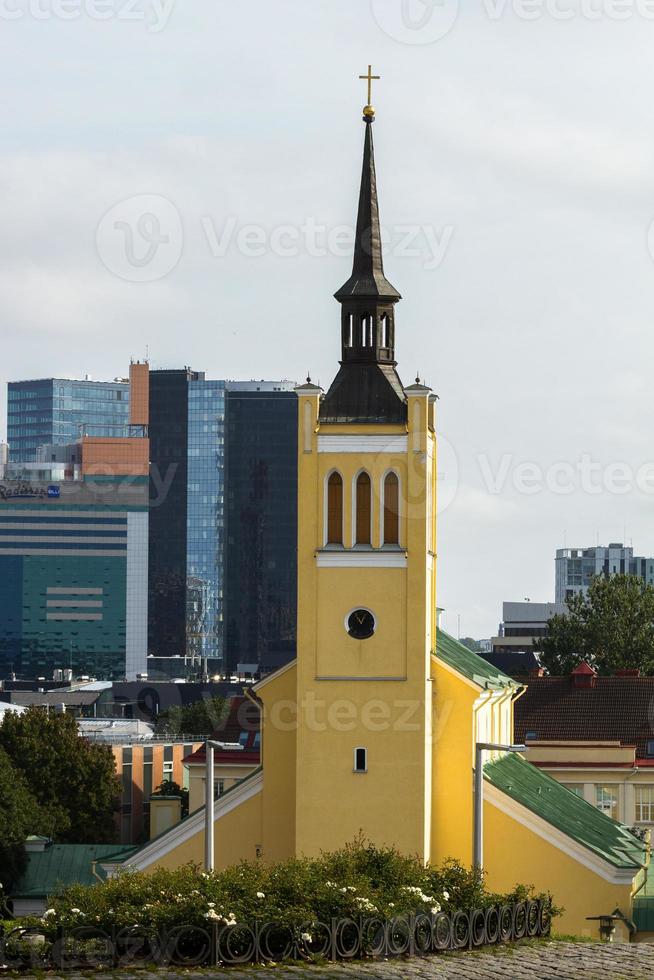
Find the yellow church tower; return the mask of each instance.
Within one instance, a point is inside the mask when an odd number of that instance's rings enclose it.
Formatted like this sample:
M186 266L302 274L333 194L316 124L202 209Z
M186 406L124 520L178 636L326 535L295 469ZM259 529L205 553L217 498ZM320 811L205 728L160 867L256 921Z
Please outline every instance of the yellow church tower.
M295 852L313 855L355 837L361 829L377 843L383 842L430 860L432 716L430 657L435 637L435 520L436 456L433 393L418 381L405 389L395 369L396 305L401 296L384 275L372 136L374 109L364 107L364 148L352 274L335 295L340 305L341 366L326 395L309 381L298 389L298 515L297 730Z

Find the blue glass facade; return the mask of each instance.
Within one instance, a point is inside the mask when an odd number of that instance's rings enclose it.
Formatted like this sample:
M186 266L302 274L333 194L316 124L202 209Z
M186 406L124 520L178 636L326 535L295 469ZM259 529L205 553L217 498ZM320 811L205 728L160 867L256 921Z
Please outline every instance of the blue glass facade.
M103 437L119 437L127 435L129 403L129 384L122 382L77 381L60 379L44 379L31 381L10 382L8 386L7 417L7 435L10 462L34 462L37 458L37 448L42 445L64 445L76 442L82 432L88 435Z
M188 391L187 532L186 609L187 653L223 660L224 501L225 381L194 380L190 382Z
M156 656L202 656L231 668L245 662L269 665L289 660L295 655L297 459L296 455L297 399L289 383L208 381L203 374L186 369L150 372L150 416L151 478L150 492L149 653ZM227 609L232 611L228 630Z

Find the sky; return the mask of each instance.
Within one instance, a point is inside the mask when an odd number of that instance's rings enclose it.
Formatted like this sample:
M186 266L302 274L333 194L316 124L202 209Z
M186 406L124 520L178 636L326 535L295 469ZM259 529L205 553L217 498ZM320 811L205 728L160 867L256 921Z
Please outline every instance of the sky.
M358 80L370 62L381 80L374 83L376 164L387 277L404 295L395 315L399 374L407 385L417 374L439 394L440 477L438 597L448 631L482 638L496 633L503 601L554 599L554 549L626 540L640 555L654 555L654 400L650 394L654 353L654 0L466 0L465 8L452 0L248 0L0 0L0 440L5 434L5 381L34 377L123 377L130 358L149 357L152 368L190 366L215 378L312 378L327 387L337 369L340 311L331 294L348 278L361 160L365 83Z

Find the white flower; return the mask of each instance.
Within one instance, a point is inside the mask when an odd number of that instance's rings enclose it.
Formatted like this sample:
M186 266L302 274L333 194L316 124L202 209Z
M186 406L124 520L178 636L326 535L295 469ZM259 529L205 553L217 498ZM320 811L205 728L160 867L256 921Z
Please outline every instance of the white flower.
M207 903L209 908L215 908L215 903L213 902L209 902Z
M216 913L214 909L210 909L207 913L204 913L204 918L208 920L215 921L223 921L221 917Z
M326 887L332 888L336 888L338 887L336 883L332 881L328 880L325 884L326 884Z
M301 935L301 939L305 942L309 943L313 940L311 934L307 932L303 932Z
M448 902L450 897L448 892L444 890L443 895L443 899Z
M44 913L44 918L55 914L55 912L54 908L48 908Z
M438 914L441 910L441 906L438 903L431 908L431 913L434 915Z
M352 892L356 892L356 887L352 886L347 886L347 890Z
M393 908L395 907L395 903L391 902L387 904L389 908Z
M343 887L339 889L339 891L340 893L345 894L347 893L347 888L345 887Z
M70 911L73 914L78 914L80 913L80 909L78 908L71 908Z
M259 892L256 893L256 897L260 899L266 898L265 897L265 893L259 891Z
M360 908L370 912L376 912L377 910L376 906L368 899L363 897L358 897L354 899Z

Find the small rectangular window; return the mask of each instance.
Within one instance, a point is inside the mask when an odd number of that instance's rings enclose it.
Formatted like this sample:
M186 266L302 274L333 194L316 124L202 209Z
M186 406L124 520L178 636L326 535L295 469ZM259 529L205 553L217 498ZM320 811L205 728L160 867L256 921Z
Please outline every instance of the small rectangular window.
M648 757L654 757L654 740L648 740L647 743L647 747L646 751Z
M367 772L367 752L366 748L358 747L354 751L354 772L364 773Z

